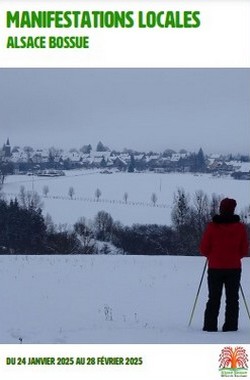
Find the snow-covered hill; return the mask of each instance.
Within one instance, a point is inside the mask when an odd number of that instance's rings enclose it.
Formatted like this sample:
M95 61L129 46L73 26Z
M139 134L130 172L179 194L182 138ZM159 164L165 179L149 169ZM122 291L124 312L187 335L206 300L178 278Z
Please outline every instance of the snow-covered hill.
M207 333L202 331L202 323L207 294L206 278L204 281L191 327L187 327L196 292L204 265L204 259L199 257L178 257L170 256L160 257L138 256L0 256L0 343L37 343L224 343L249 343L250 323L241 297L240 328L238 332L226 333ZM242 287L250 304L250 258L244 258L243 263ZM224 305L221 310L220 327L223 323Z

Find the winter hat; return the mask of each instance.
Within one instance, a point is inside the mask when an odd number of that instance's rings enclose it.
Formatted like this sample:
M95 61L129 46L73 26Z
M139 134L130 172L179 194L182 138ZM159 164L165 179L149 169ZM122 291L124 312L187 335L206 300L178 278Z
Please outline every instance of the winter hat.
M220 204L220 214L234 214L234 211L236 207L237 203L234 199L226 198L222 200Z

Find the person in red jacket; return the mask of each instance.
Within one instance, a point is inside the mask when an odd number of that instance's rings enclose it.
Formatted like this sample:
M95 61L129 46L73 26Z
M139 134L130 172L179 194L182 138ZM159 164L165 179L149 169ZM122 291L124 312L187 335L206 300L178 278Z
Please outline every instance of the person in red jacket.
M208 258L208 299L205 312L203 330L206 331L218 331L218 327L217 323L221 300L223 286L225 286L226 304L225 321L221 331L238 331L239 301L239 292L241 273L241 259L248 254L248 239L246 229L243 223L240 222L240 217L233 213L237 204L234 199L224 198L220 204L220 214L213 217L213 221L208 224L205 230L200 243L200 253Z

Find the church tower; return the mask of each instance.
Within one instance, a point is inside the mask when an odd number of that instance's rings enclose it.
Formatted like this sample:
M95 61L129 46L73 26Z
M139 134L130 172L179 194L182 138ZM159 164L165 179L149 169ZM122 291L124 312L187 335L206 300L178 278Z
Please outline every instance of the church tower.
M6 157L10 157L11 155L11 148L9 138L7 138L6 144L4 144L3 148L4 156Z

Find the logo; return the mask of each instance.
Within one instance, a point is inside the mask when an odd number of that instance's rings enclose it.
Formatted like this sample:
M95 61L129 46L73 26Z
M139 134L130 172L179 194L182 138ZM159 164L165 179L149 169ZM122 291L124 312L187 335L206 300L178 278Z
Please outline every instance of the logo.
M248 369L248 356L246 351L243 347L239 346L234 348L230 346L226 347L224 347L221 352L219 358L219 370L222 378L223 377L247 377Z

